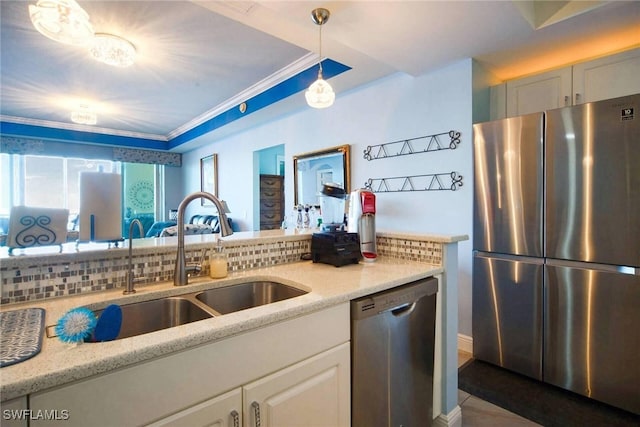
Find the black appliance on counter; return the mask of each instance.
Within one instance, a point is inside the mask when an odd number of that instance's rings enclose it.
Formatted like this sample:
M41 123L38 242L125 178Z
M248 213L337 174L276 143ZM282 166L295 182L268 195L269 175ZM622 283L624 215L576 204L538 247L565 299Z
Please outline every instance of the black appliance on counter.
M340 232L321 232L312 234L311 249L313 263L323 263L332 265L338 267L350 264L358 264L361 254L358 233Z

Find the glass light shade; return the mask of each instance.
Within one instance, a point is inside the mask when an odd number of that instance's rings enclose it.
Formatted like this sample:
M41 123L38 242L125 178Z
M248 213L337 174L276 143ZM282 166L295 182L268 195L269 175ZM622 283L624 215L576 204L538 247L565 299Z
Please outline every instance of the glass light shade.
M55 41L66 44L82 46L87 44L94 38L94 31L89 19L89 15L77 4L75 0L39 0L36 5L29 5L29 12L30 18L35 28L43 35Z
M309 86L308 90L305 93L306 100L309 106L315 108L326 108L332 105L335 99L335 93L329 83L322 79L322 75L319 75L317 80Z
M89 106L85 105L80 105L77 111L73 111L71 114L71 120L75 123L89 125L95 125L97 122L97 116L96 112L92 110Z
M95 59L106 64L119 67L126 67L130 66L135 62L136 50L134 46L128 41L120 37L111 34L97 33L94 38L93 42L89 49L90 55Z

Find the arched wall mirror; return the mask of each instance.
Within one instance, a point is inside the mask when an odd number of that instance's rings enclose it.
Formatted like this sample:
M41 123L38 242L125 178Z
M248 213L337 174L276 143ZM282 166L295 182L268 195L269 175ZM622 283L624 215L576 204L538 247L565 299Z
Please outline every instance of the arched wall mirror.
M317 151L305 153L293 156L294 168L294 205L301 204L318 205L319 201L317 195L321 190L324 183L331 182L340 184L348 193L350 190L350 146L347 144L339 146Z

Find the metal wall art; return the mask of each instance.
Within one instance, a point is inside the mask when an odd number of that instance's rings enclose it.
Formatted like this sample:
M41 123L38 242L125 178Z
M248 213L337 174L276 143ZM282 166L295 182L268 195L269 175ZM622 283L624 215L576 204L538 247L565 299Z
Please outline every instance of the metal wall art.
M365 188L376 193L391 192L422 191L455 191L464 184L462 182L463 177L456 172L419 175L368 179L365 184Z
M377 145L369 146L364 150L364 158L369 161L384 158L445 150L456 149L460 142L460 132L452 130L448 132L407 139ZM443 144L440 140L443 135L448 135L449 139L448 143Z
M364 151L364 158L369 161L379 159L430 152L456 149L460 142L461 132L452 130L448 132L401 140L367 147ZM369 178L365 184L365 188L376 193L391 192L424 191L455 191L463 185L462 181L463 177L453 170L452 172L432 174L381 178ZM449 139L448 143L442 143L441 138L446 135Z

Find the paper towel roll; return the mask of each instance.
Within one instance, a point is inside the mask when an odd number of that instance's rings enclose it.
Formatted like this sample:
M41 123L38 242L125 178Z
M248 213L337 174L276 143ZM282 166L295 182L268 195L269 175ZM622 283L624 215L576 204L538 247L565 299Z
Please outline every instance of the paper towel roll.
M80 198L79 241L109 241L122 240L122 209L121 186L121 175L112 173L92 172L81 172L80 177Z

